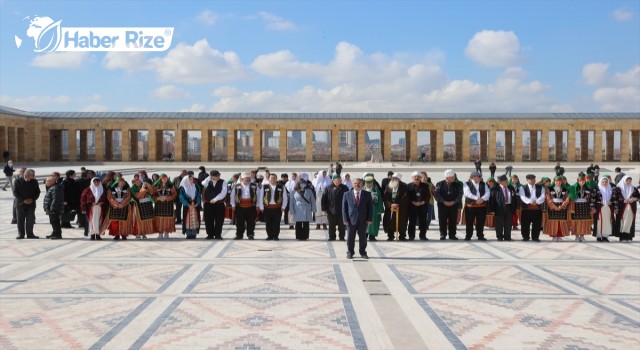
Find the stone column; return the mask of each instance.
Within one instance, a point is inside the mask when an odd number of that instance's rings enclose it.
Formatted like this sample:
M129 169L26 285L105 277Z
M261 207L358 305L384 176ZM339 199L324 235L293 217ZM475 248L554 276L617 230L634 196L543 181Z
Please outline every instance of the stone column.
M130 142L130 159L127 160L134 161L138 161L139 157L138 142L139 140L138 135L138 131L137 129L135 130L130 130L129 132L130 138L129 136Z
M253 129L254 140L253 147L253 160L261 162L262 160L262 152L261 154L262 146L262 130L257 127Z
M188 161L188 130L180 130L181 137L180 148L181 157L179 161L183 161L184 162Z
M490 162L495 162L496 154L496 133L495 129L491 128L493 129L487 131L487 148L488 146L487 153L487 160Z
M308 162L312 162L313 160L313 133L312 129L306 129L306 152L305 161Z
M629 130L622 129L620 133L621 133L620 138L620 161L623 162L627 162L630 160L629 143Z
M88 157L88 149L87 134L87 130L79 130L79 160L82 161L86 161Z
M27 156L25 138L25 128L19 127L17 129L17 154L20 161L26 161L28 157Z
M544 162L549 162L549 143L550 145L549 137L550 132L548 128L543 128L541 132L541 161Z
M211 132L209 129L205 128L206 129L201 130L201 155L200 153L201 162L209 162L210 160L210 150Z
M280 158L280 162L286 162L288 161L287 156L287 144L288 140L287 133L287 129L285 128L281 128L280 131L279 150Z
M4 150L8 150L7 129L8 128L4 126L0 126L0 148L4 153Z
M576 160L576 148L575 131L576 131L574 127L571 127L567 132L568 136L567 145L567 160L570 162L575 162Z
M130 130L126 129L121 129L121 161L127 162L131 160L131 134Z
M431 159L430 157L431 162L442 161L442 151L439 147L438 145L440 141L438 141L438 134L439 134L438 130L431 130L430 133L430 145Z
M599 161L603 161L602 146L602 136L603 132L602 129L596 128L594 131L594 161L599 162Z
M537 161L538 150L537 147L538 134L537 130L530 130L530 145L529 143L530 151L530 160L533 161Z
M104 161L104 148L103 133L103 129L98 127L94 129L95 137L95 161L100 162Z
M563 160L562 155L562 141L563 139L562 134L562 130L554 130L555 144L555 150L554 150L556 162L561 161Z
M488 151L487 147L488 143L487 137L488 139L488 134L487 130L481 130L479 131L480 135L480 159L483 161L489 161L488 155Z
M515 149L515 151L512 155L512 161L517 162L522 162L523 148L522 135L523 131L521 127L516 126L516 129L512 131L514 131L513 139L512 141L514 148L508 148L511 149Z
M605 155L605 161L613 161L614 157L614 131L610 130L606 130L605 133L606 138L605 142L606 146Z
M408 160L412 161L418 159L419 156L418 151L418 144L417 129L414 127L409 130L405 130L406 152Z
M228 162L232 162L236 161L236 154L237 144L236 146L237 134L236 136L237 131L233 129L228 129L227 132L227 160Z
M435 149L435 158L436 162L443 162L444 156L444 143L443 145L444 130L442 129L437 129L439 130L434 130L432 133L432 137L433 139L432 144L436 147L432 147Z
M383 161L387 161L385 162L391 161L391 144L392 146L391 137L391 129L388 127L383 128L385 129L380 130L381 136L381 151L383 157Z
M470 145L469 141L470 135L470 130L466 128L462 130L456 130L456 161L461 162L467 162L471 160L470 153Z
M357 161L361 162L365 161L369 161L366 158L366 150L365 135L366 131L360 128L358 128L356 132L357 142Z

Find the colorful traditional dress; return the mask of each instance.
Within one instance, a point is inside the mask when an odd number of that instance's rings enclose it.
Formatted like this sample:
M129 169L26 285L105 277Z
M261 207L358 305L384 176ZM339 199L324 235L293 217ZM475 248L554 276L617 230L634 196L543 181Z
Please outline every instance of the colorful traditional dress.
M171 233L176 232L175 222L174 203L177 193L173 184L168 180L164 185L160 179L155 184L155 193L154 197L155 201L154 214L155 227L157 232L161 234L164 233Z
M133 235L145 237L148 234L156 232L154 228L154 222L153 193L155 192L152 186L146 183L138 182L138 184L133 184L131 187L131 191L133 199L134 209L134 222Z
M195 239L199 231L201 222L200 211L201 197L199 189L197 185L191 182L192 175L188 176L185 176L181 182L180 194L179 195L180 200L183 205L183 214L182 231L187 237L187 239Z
M569 235L568 214L567 206L568 207L570 203L569 191L561 187L555 187L555 186L548 189L546 197L547 209L547 219L543 227L543 232L551 237L557 238L564 237Z
M125 182L117 183L107 191L107 199L109 203L109 209L101 230L101 234L105 233L108 228L110 236L115 236L118 240L121 236L124 237L132 233L133 229L133 218L132 207L130 204L131 195L129 185Z
M571 230L574 235L580 236L589 235L592 231L591 227L593 222L591 211L594 208L592 198L594 191L588 188L586 184L582 186L578 183L571 187L571 210L570 208L571 216Z
M380 191L374 184L370 189L366 185L363 190L370 192L372 197L373 205L373 210L372 221L369 225L367 229L367 234L370 236L376 237L379 231L380 225L382 219L381 215L384 214L384 209L382 193Z
M101 228L104 218L103 212L107 202L107 194L99 178L96 177L91 180L90 186L84 190L81 196L81 211L87 214L88 232L91 236L92 240L98 238L101 231ZM96 186L94 182L98 183Z

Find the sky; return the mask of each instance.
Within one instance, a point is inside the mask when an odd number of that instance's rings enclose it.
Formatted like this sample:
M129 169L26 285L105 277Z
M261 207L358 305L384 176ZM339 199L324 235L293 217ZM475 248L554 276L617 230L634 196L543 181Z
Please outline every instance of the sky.
M640 1L560 1L554 0L514 1L451 0L393 1L241 1L63 1L24 1L0 0L0 105L31 111L183 111L206 112L635 112L640 112ZM33 52L34 42L26 34L31 16L47 16L67 27L175 27L171 48L163 52ZM15 43L15 35L24 41L19 49Z

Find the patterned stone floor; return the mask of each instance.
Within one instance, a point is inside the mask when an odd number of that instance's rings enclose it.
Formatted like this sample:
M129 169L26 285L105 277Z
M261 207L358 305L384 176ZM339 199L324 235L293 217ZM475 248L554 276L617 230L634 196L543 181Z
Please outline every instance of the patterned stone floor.
M63 230L64 240L15 240L17 228L11 224L10 192L0 192L0 349L403 349L640 349L640 244L552 242L472 242L370 242L368 260L346 260L344 242L327 242L325 230L312 230L309 242L294 241L293 232L282 226L281 241L265 241L264 227L258 224L256 241L233 241L233 228L225 224L224 241L184 240L179 232L167 241L87 241L78 229ZM35 231L42 237L49 233L49 225L39 206ZM427 236L435 239L437 227L432 227Z

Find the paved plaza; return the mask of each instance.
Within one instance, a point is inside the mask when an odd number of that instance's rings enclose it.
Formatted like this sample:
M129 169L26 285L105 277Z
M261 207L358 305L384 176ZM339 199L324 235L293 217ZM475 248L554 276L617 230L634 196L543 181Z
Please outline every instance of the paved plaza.
M310 241L295 241L293 231L282 225L281 241L267 241L263 224L256 227L256 240L232 241L236 230L227 222L224 227L223 241L204 240L203 229L197 240L185 240L179 229L169 240L112 240L94 241L84 240L80 229L63 229L63 240L45 240L51 229L42 209L43 192L38 203L35 233L41 240L16 240L17 227L10 224L12 193L0 191L0 349L13 349L435 349L640 349L640 243L600 243L590 236L587 243L553 242L544 235L541 242L498 242L492 229L486 231L489 242L439 241L437 221L431 223L428 242L369 242L369 260L346 260L346 242L327 242L328 231L311 229ZM452 166L464 179L472 169L472 163L422 165L436 181L441 180L443 170ZM393 166L386 164L346 164L344 171L357 176L370 169L380 178ZM515 172L523 179L527 172L549 177L553 164L514 164ZM164 171L173 176L184 167L196 170L200 163L178 164L155 163L145 167L153 172ZM278 174L296 170L317 171L327 165L269 164ZM87 167L94 169L122 169L128 180L140 164L114 164ZM34 166L39 176L81 165ZM217 167L225 177L250 165L226 165ZM623 170L637 181L640 170L638 164L622 164ZM564 164L570 180L587 165ZM394 165L407 181L414 167ZM601 174L610 173L617 164L601 165ZM462 225L458 227L458 237L464 236Z

